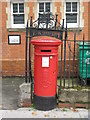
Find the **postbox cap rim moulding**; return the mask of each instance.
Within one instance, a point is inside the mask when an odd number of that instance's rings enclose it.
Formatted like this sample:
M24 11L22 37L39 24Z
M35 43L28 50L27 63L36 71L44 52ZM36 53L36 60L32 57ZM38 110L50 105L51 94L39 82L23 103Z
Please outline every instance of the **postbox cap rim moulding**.
M33 37L31 41L31 44L36 45L52 45L56 46L57 44L57 46L61 44L62 44L61 40L58 39L53 37L41 36L37 36L39 37Z

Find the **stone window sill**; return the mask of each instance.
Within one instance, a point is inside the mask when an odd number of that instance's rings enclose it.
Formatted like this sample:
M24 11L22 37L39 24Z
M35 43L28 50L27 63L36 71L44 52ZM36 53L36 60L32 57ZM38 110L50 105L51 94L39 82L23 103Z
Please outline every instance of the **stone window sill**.
M25 32L26 29L24 28L8 28L8 31L11 32Z
M26 28L8 28L8 31L11 32L25 32L26 30ZM77 31L75 32L80 32L84 29L81 27L77 27L79 28L69 28L66 30L74 32Z
M76 32L74 31L79 32L80 32L84 29L81 27L77 27L79 28L68 28L68 31Z

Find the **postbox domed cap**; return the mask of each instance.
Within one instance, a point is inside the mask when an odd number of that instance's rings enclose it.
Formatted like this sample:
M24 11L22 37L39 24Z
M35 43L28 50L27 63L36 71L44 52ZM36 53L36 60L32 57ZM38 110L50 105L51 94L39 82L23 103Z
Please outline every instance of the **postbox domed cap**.
M37 36L39 37L33 37L31 40L31 44L36 45L52 45L56 46L57 44L57 46L61 44L62 44L61 40L58 39L53 37L41 36Z

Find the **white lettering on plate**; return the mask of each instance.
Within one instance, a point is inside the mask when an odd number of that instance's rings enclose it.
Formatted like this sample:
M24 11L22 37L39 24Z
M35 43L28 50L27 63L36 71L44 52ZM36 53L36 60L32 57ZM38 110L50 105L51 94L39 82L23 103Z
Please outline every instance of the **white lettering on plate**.
M15 44L19 44L20 43L20 39L19 36L9 36L9 43Z

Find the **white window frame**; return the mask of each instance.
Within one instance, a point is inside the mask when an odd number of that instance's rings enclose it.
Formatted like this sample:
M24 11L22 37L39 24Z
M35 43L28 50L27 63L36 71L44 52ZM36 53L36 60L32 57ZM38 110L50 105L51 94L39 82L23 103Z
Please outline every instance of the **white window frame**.
M79 26L79 18L80 20L79 15L79 0L73 0L75 1L71 0L66 0L65 3L64 16L65 22L64 27L66 27L66 13L77 13L77 23L67 23L67 27L70 28L78 28ZM71 11L72 11L72 2L77 2L77 12L71 12L66 12L66 2L71 2Z
M11 3L11 20L12 28L25 28L25 2L22 0L18 0L14 1L12 0ZM24 24L14 24L13 15L13 7L13 3L18 3L16 4L23 3L24 3L24 14L23 12L24 16ZM16 13L14 13L14 14L18 14ZM18 13L20 14L21 14L23 13ZM17 6L19 7L19 5ZM20 8L18 8L18 9L19 9Z
M52 1L50 0L51 1L47 0L49 1L45 0L47 1L38 1L37 6L37 15L39 18L39 13L43 13L44 12L39 12L39 3L44 3L44 11L46 14L45 9L45 3L50 3L50 12L52 12Z

